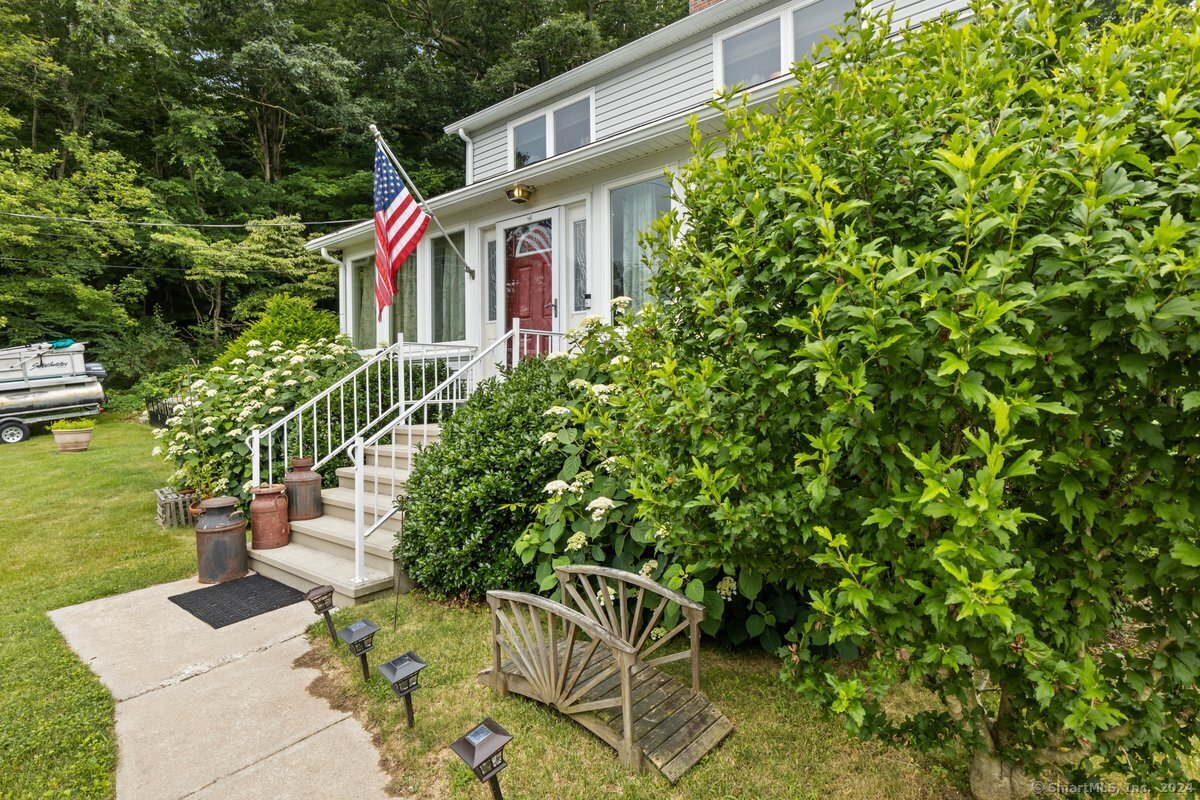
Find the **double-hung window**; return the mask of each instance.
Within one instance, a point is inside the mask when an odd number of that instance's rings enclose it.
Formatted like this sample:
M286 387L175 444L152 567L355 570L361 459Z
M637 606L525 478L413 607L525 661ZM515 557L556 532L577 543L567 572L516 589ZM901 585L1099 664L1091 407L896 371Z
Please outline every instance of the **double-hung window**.
M854 0L814 0L790 6L772 16L758 19L716 41L716 88L739 86L747 88L781 77L793 63L811 57L814 47L824 39L836 35L834 28L842 24L846 14L854 9Z
M590 94L582 98L576 98L552 107L538 115L513 125L510 130L512 168L517 169L589 144L592 140L592 98Z

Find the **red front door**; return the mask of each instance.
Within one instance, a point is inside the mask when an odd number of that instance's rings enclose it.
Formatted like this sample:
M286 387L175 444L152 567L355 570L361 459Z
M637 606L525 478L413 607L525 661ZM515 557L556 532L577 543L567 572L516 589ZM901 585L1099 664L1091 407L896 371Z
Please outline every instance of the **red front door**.
M505 234L506 272L506 324L511 325L513 319L519 319L521 331L553 331L555 311L552 280L552 231L551 220L545 219L510 229ZM550 337L524 334L519 338L521 356L543 355L550 352Z

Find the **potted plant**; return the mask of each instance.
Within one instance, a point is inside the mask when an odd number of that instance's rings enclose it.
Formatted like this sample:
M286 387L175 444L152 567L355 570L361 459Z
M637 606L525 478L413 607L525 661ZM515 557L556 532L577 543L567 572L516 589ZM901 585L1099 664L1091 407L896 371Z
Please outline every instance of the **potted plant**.
M90 443L95 422L89 419L62 419L52 423L49 428L53 434L59 452L80 452L88 450Z

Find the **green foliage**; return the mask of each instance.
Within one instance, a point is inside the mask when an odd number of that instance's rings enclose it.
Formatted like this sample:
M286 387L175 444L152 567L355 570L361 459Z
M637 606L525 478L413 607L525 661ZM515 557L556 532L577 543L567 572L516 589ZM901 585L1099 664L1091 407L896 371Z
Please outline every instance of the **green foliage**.
M94 428L95 424L94 420L87 418L71 418L57 420L49 425L49 429L53 431L67 431L90 430Z
M533 569L519 559L512 547L526 525L528 508L558 471L559 460L542 451L538 438L545 425L545 412L554 402L564 380L551 362L531 358L506 373L502 379L486 379L452 416L442 422L440 441L423 450L405 486L403 535L397 537L396 551L412 578L436 596L482 596L487 590L499 588L525 590L532 588Z
M1179 757L1193 749L1200 659L1200 491L1197 487L1200 264L1197 12L1162 2L1133 6L1107 26L1090 27L1076 10L1038 1L1025 5L974 5L971 23L936 22L895 40L877 20L830 47L824 64L803 64L770 112L730 103L724 149L697 141L698 156L677 175L682 208L658 226L656 304L645 309L623 340L637 367L615 372L612 419L627 421L597 435L625 457L640 515L667 532L659 547L698 578L736 580L738 605L757 614L764 586L791 590L810 604L786 653L785 679L844 716L852 728L942 748L959 736L985 753L1032 770L1056 763L1077 778L1114 770L1147 781L1183 777ZM888 690L906 680L928 687L945 700L945 709L889 720L881 703ZM831 646L868 657L853 671L814 657Z
M188 359L187 345L180 339L176 330L162 318L161 314L155 313L138 321L131 329L117 336L104 338L98 341L94 349L96 358L105 365L107 376L105 380L105 391L127 389L137 383L145 376L153 375L180 366Z
M269 298L261 317L229 345L215 363L219 366L227 368L233 359L244 359L252 341L272 343L277 341L284 349L291 349L303 342L314 342L319 339L332 340L338 336L339 328L337 316L329 311L316 308L312 300L283 293Z
M190 384L165 428L155 432L164 442L154 451L176 467L171 483L180 488L192 488L204 497L227 493L248 500L252 466L246 439L253 430L264 428L362 364L349 343L319 339L312 343L302 342L290 350L278 344L250 340L244 357L231 360L227 368L214 366ZM276 474L284 474L284 463L276 464Z

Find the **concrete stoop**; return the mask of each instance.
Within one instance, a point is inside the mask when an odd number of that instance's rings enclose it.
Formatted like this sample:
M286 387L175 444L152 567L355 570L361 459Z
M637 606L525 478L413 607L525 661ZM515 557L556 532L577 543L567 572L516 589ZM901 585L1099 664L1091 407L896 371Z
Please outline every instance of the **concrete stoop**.
M250 569L303 592L321 584L334 586L336 606L347 607L372 600L391 592L396 584L401 592L407 592L413 585L393 554L396 533L401 529L402 517L398 512L366 538L364 582L354 582L355 538L355 508L354 469L347 467L336 470L339 486L322 490L324 516L312 520L291 522L291 538L286 546L267 550L249 550ZM403 490L413 462L423 444L437 441L440 425L412 426L412 445L407 444L407 434L402 444L368 448L364 498L368 527L376 515L390 510Z

